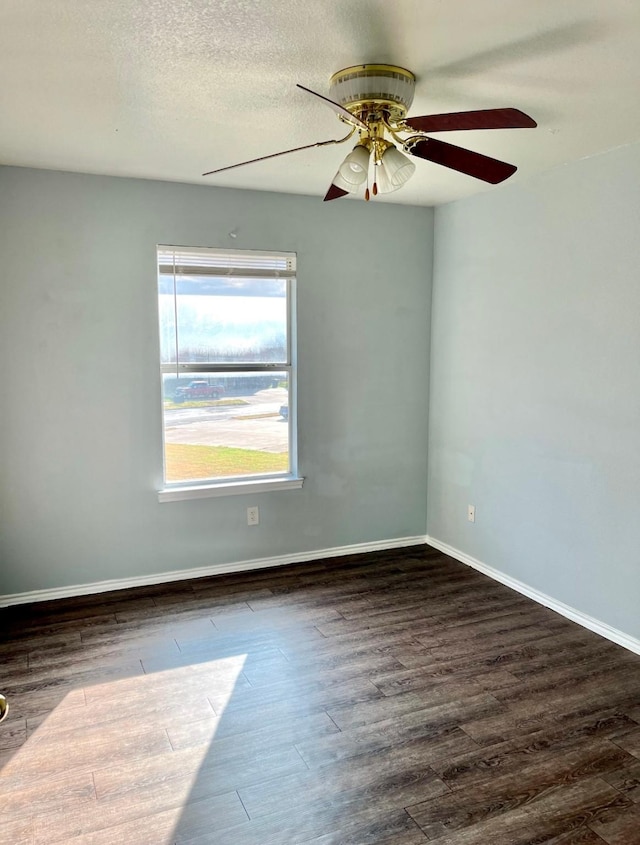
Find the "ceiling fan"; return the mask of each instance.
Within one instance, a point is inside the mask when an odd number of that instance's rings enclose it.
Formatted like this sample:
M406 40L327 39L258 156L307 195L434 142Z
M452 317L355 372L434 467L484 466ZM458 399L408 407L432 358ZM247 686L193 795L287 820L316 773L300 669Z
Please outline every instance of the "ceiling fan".
M330 99L301 85L296 86L318 98L333 109L350 130L345 137L305 145L207 172L205 176L310 148L344 143L358 133L358 141L339 167L324 198L329 201L357 192L366 183L365 197L399 190L415 172L415 163L403 153L433 162L492 184L500 183L516 172L517 166L429 137L431 133L466 130L537 127L536 121L516 108L498 108L406 118L414 96L415 76L407 69L385 64L363 64L341 70L330 77ZM371 164L373 173L371 193L368 184Z

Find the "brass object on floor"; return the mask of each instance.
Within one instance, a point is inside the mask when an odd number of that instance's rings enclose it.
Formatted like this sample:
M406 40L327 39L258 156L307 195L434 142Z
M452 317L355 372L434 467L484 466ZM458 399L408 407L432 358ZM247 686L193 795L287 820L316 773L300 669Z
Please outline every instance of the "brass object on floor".
M9 709L9 705L7 700L4 695L0 694L0 722L2 722L8 714Z

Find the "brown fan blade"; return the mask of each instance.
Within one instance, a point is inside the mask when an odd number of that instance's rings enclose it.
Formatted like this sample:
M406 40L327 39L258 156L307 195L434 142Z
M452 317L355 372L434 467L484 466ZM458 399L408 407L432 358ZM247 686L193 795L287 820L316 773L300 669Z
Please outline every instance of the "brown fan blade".
M331 139L326 141L318 142L287 150L268 155L210 171L206 172L201 175L206 176L215 174L236 168L296 152L313 148L342 143L350 138L355 130L352 129L348 135L340 139Z
M406 149L411 154L433 162L493 184L501 183L517 170L516 166L488 157L484 155L431 138L423 138L409 144Z
M332 183L329 188L325 196L323 201L329 201L340 198L346 196L348 192L338 187Z
M367 130L367 124L363 122L360 118L351 114L346 108L322 95L302 85L297 84L297 87L317 97L323 101L339 115L353 125L354 125L361 129Z
M517 128L533 128L537 126L536 121L516 108L498 108L496 109L489 109L413 117L407 119L403 122L414 130L425 132L433 132L463 130Z

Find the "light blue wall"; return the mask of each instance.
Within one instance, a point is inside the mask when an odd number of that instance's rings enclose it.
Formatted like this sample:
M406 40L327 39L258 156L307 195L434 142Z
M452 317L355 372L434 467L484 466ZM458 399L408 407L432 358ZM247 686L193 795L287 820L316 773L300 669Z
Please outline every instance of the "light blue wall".
M640 144L555 169L532 179L436 210L431 372L428 531L431 536L595 618L638 638L640 631ZM476 505L476 524L467 522L467 504Z
M319 199L3 167L0 172L0 383L3 397L0 419L0 595L420 535L425 533L427 459L428 373L433 217L432 210L347 201L324 204ZM307 478L303 490L159 504L155 493L161 482L161 441L156 306L155 248L157 243L288 250L298 252L300 470ZM246 527L246 506L260 505L260 528Z

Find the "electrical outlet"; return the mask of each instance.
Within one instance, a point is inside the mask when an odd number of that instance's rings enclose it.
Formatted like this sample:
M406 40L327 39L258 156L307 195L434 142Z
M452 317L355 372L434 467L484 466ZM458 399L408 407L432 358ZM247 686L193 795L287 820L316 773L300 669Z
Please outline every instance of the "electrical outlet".
M474 523L475 521L475 506L473 505L468 505L468 521Z
M255 506L247 508L247 525L251 526L255 526L259 524L259 510L258 506Z

